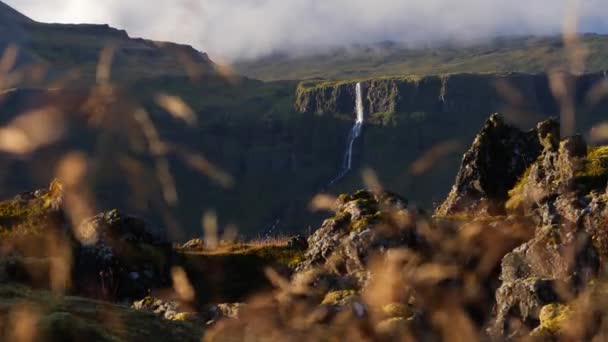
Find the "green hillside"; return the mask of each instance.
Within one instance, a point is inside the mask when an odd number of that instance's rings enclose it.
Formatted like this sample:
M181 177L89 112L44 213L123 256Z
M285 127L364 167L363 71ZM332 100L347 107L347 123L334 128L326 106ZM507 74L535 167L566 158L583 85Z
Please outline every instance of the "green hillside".
M516 72L533 73L546 71L554 67L562 67L566 62L566 51L561 37L535 37L501 38L488 43L465 47L409 48L399 43L388 43L338 48L303 57L273 56L251 61L234 63L236 70L247 76L266 81L284 79L300 80L316 78L335 79L375 78L390 75L432 75L450 73L483 73ZM608 52L605 47L608 42L608 35L587 34L581 37L581 42L588 52L587 71L592 72L608 69Z

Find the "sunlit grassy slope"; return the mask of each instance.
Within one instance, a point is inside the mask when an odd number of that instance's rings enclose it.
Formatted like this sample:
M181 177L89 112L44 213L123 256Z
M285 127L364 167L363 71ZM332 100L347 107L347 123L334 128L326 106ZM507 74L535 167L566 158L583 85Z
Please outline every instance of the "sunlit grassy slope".
M350 79L409 74L426 75L449 73L514 72L542 72L554 67L564 65L566 55L561 36L553 37L535 37L501 38L488 43L464 47L411 48L395 43L385 43L333 49L329 51L303 57L273 56L252 61L236 63L235 68L241 73L247 76L264 80L325 78L330 79ZM589 53L587 71L598 71L608 69L608 51L604 48L608 42L608 35L587 34L580 38Z

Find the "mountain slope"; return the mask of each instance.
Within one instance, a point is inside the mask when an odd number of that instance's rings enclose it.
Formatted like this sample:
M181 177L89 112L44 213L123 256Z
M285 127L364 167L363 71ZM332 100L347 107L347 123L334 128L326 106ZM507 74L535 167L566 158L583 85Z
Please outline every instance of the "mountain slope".
M9 6L0 1L0 19L2 19L2 23L11 22L18 22L22 23L27 22L31 22L32 20L23 14Z
M109 52L113 80L121 82L131 82L139 79L160 76L183 76L202 77L216 72L216 67L206 54L196 50L190 46L171 43L132 38L123 30L119 30L106 25L83 24L79 25L65 24L50 24L35 22L0 1L0 50L12 43L19 47L22 65L26 59L28 66L42 66L49 71L45 81L61 79L67 75L85 82L94 80L101 54L105 50Z

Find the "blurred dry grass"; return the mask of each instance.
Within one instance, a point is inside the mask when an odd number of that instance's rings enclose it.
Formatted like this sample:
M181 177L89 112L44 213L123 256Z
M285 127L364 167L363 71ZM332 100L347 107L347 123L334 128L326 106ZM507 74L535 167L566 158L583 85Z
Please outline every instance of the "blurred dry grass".
M490 230L484 222L470 222L444 233L424 221L412 222L413 217L393 219L399 228L414 225L433 246L431 255L406 249L396 249L375 257L368 266L374 278L362 295L362 301L370 307L380 307L396 302L412 304L429 313L430 331L439 331L438 339L472 341L485 339L482 327L466 312L469 305L489 305L482 289L483 283L496 276L493 272L504 254L517 242L529 236L529 228L516 224ZM372 340L383 337L377 326L384 317L375 313L367 321L356 318L351 312L343 312L329 325L312 324L328 313L313 300L295 300L292 293L315 293L315 288L308 288L269 269L268 276L277 287L277 293L254 298L239 322L246 322L247 329L232 321L220 323L209 332L208 338L221 340L235 334L244 339L285 340L337 339L358 340ZM81 109L92 128L104 129L103 123L118 115L127 117L120 119L138 126L144 139L148 156L154 160L154 174L162 194L163 206L160 210L166 214L168 227L178 230L167 209L179 202L179 193L168 157L174 154L200 173L226 188L234 186L234 179L200 154L162 140L150 114L137 104L125 112L119 91L112 81L112 64L116 46L108 46L102 50L96 70L96 81ZM15 157L24 157L61 140L72 114L52 107L25 113L0 128L0 150ZM54 165L49 165L63 184L63 203L74 227L97 212L90 181L96 156L79 151L69 151ZM573 135L576 125L576 112L571 74L584 73L588 51L577 37L577 12L573 9L565 21L563 38L568 54L569 65L550 73L551 91L559 103L563 137ZM69 288L72 259L66 242L58 236L48 236L48 254L56 256L51 264L50 276L51 288L55 294L61 295ZM35 306L24 303L1 319L10 329L10 341L36 341L36 327L41 315ZM217 215L212 210L202 214L201 224L206 245L214 253L234 252L237 229L225 229L229 237L221 238ZM17 47L11 46L5 50L0 61L0 89L7 89L19 83L23 77L38 77L39 73L14 69L19 51ZM430 148L408 169L414 175L427 173L446 155L460 149L463 143L456 141L447 141ZM189 125L195 125L200 121L195 112L182 98L166 93L158 93L155 101L175 118ZM125 174L135 193L148 194L149 186L140 176L147 168L136 159L123 157L120 162L130 171ZM577 326L589 321L585 314L604 309L586 293L577 298L583 308L576 311L583 316L565 334L574 341L585 331ZM497 84L497 88L511 105L506 110L516 119L528 120L531 113L518 112L524 97L508 84ZM174 290L184 302L190 302L197 296L185 271L174 267L172 274ZM608 95L608 80L602 80L587 93L588 104L598 103ZM334 210L336 199L326 194L319 194L312 201L310 207L315 210ZM374 171L368 169L363 172L363 182L368 189L380 194L383 187ZM246 242L246 249L287 244L287 236ZM201 72L187 55L179 55L192 80L200 80ZM608 123L600 123L589 133L594 141L608 140ZM407 320L394 338L406 341L415 339ZM96 241L95 231L75 232L83 244L90 244ZM219 68L218 72L225 80L234 81L234 72L228 68ZM461 280L463 286L451 288L441 285L455 279ZM477 258L473 270L463 267L471 257ZM113 325L124 324L108 312L108 322ZM413 293L417 295L415 303L409 303ZM64 85L60 82L52 86L59 89ZM67 74L65 83L72 78Z

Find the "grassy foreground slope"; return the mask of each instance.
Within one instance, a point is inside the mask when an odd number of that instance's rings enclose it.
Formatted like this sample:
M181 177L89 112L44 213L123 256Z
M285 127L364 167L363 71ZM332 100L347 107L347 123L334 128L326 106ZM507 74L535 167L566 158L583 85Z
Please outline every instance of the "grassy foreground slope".
M560 36L553 37L535 37L497 38L493 42L465 47L454 47L410 48L398 43L384 43L333 49L308 56L296 57L289 57L285 55L277 55L250 61L236 62L235 67L238 72L249 77L263 80L296 79L300 80L313 78L336 79L374 78L390 75L414 74L419 75L432 75L450 73L481 73L514 72L532 73L543 72L551 68L565 65L567 52ZM608 36L604 35L589 34L581 37L581 41L586 48L589 56L587 63L587 71L594 72L608 69L608 53L605 48Z
M33 290L22 285L3 283L0 287L0 321L2 325L0 329L0 339L7 341L80 341L86 340L95 341L199 341L203 333L203 328L199 326L185 322L176 322L165 320L155 315L139 312L124 306L77 297L66 296L62 297L47 291Z

